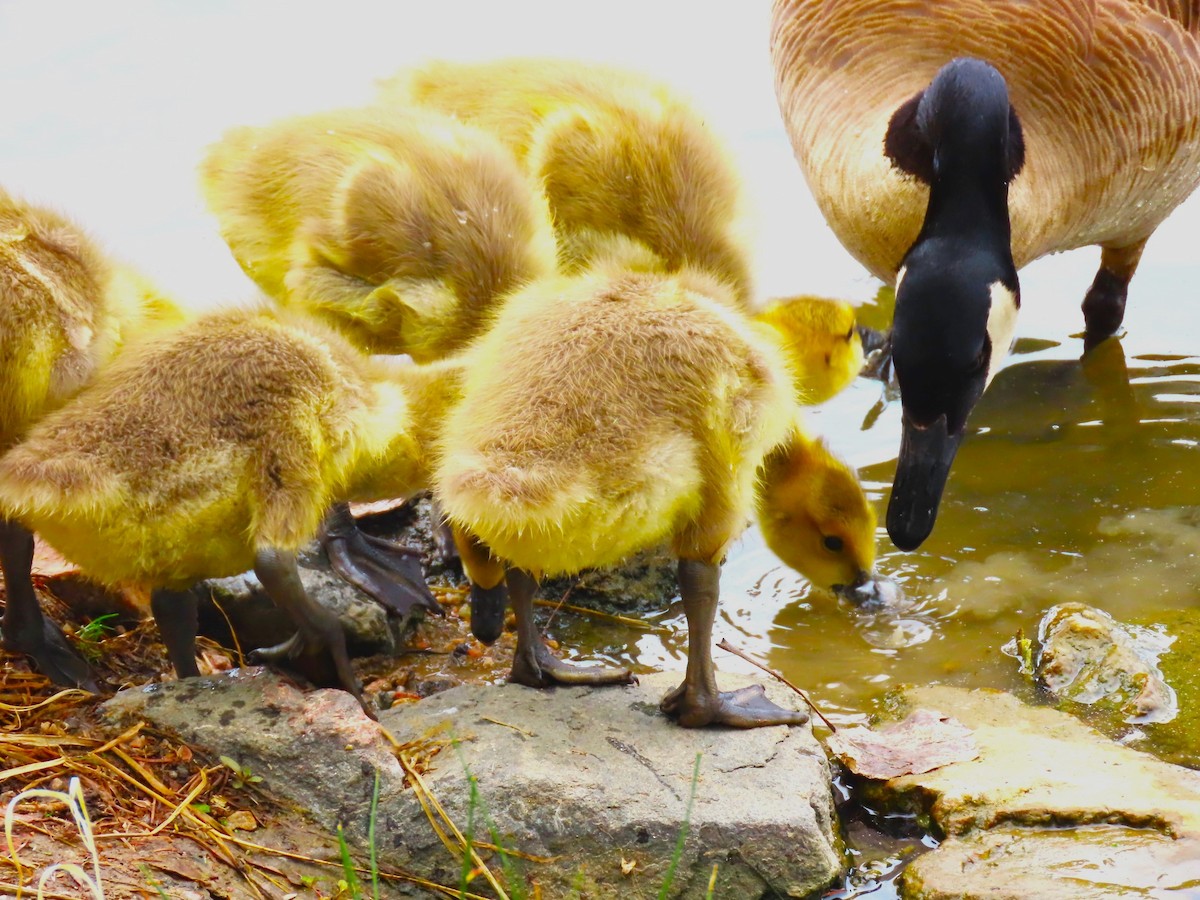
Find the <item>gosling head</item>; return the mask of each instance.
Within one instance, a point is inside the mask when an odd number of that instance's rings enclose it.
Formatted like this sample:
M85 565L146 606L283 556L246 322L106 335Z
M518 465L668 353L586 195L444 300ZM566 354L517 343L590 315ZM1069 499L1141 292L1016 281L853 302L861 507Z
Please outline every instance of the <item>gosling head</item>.
M856 327L854 308L846 302L809 296L798 296L775 300L755 316L755 320L774 329L781 338L797 394L797 401L808 406L822 403L841 391L859 374L863 366L864 354L861 338Z
M969 415L1011 346L1019 304L1019 284L1011 253L1011 232L1007 202L1008 184L1023 167L1024 145L1019 121L1010 103L1005 79L990 64L976 59L957 59L940 69L928 88L902 105L891 117L884 149L896 167L929 185L929 200L923 227L897 272L892 346L903 409L903 433L886 525L897 548L916 549L932 531L943 491Z
M764 462L757 502L758 520L767 545L786 564L806 577L814 586L846 598L857 606L872 601L876 516L853 470L832 454L824 444L796 433L788 444L774 451Z

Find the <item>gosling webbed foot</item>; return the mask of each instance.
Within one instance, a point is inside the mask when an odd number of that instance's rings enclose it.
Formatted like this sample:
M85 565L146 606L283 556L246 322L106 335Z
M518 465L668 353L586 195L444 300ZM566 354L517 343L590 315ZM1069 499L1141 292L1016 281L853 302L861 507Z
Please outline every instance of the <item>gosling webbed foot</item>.
M594 666L577 666L566 663L556 657L542 641L538 640L532 648L518 646L508 681L532 687L541 688L557 685L587 685L598 686L636 683L636 676L624 667Z
M716 725L739 728L751 728L778 725L802 725L809 721L809 712L788 709L779 706L768 699L762 685L756 684L732 691L724 692L690 691L687 681L667 694L660 703L660 710L684 727L701 727Z
M894 373L891 365L892 357L892 336L890 331L880 331L857 324L856 329L859 333L864 355L864 365L859 373L861 377L879 381L887 385L894 379Z
M298 630L290 639L272 647L258 649L250 654L251 660L267 662L286 662L310 656L332 660L339 686L354 697L369 718L377 719L376 713L363 697L361 687L351 665L342 624L336 615L309 597L300 581L294 554L267 547L256 554L255 573L273 601L292 618Z
M98 693L100 689L88 664L74 649L58 626L48 618L43 617L39 636L32 638L16 634L5 634L4 645L7 649L24 654L31 660L35 668L54 683L64 687L81 689L93 693Z
M349 514L348 506L340 504L330 512L322 529L321 542L333 569L340 577L376 600L392 615L402 618L410 617L416 609L444 616L444 611L427 586L419 559L419 551L363 533Z

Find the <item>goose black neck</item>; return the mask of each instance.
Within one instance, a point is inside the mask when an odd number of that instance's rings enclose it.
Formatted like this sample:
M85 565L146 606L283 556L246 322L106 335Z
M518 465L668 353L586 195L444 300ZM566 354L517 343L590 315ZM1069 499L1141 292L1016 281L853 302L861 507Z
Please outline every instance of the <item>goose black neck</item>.
M1007 204L1008 184L1013 172L1011 139L1020 142L1020 134L1010 134L1011 110L1006 82L995 68L981 60L962 58L943 66L922 97L917 112L918 125L932 150L932 174L929 203L923 228L924 236L991 239L1009 246L1011 235Z

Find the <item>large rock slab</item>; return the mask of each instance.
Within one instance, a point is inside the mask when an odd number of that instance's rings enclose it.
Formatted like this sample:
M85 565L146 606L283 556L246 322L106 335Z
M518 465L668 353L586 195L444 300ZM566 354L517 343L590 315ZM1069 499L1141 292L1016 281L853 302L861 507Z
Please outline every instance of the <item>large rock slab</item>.
M900 713L921 707L950 715L972 730L980 757L919 775L902 776L867 790L876 803L926 816L947 839L937 850L914 861L902 878L903 896L911 898L975 897L1020 898L1159 896L1155 891L1200 891L1200 775L1113 742L1065 713L1029 706L1005 693L934 686L912 689L904 695Z
M826 758L807 727L745 730L681 730L658 712L658 699L680 679L675 673L646 676L638 686L540 691L513 685L457 688L382 713L382 724L415 757L432 755L423 781L459 828L475 821L476 840L488 840L492 828L502 847L538 857L541 861L514 859L518 874L545 897L646 898L658 896L684 824L697 753L700 765L690 823L669 896L703 898L716 865L716 897L808 896L836 879L842 868ZM142 718L216 755L228 755L263 778L261 787L306 809L318 822L343 824L351 840L366 845L369 805L376 771L381 781L376 833L382 862L457 888L462 864L443 847L377 724L368 721L349 697L337 691L301 692L267 672L250 670L234 675L177 682L122 692L104 707L115 723ZM486 895L488 887L477 877L469 889ZM723 688L748 682L725 674ZM789 703L788 695L775 693L776 702Z

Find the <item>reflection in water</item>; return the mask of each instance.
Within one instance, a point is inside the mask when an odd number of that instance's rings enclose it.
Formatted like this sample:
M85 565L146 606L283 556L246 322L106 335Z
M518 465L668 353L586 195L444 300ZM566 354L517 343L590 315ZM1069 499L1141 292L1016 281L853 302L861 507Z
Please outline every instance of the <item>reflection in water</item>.
M1200 478L1194 476L1200 439L1200 365L1194 357L1125 360L1119 342L1110 340L1085 360L1039 359L1016 361L999 375L975 411L971 434L959 454L935 533L918 553L904 554L885 544L879 568L902 582L909 606L870 615L813 598L781 609L771 628L770 663L813 690L816 699L849 721L869 710L871 700L892 684L936 680L975 686L1022 688L1016 664L999 651L1020 627L1033 635L1041 612L1056 603L1077 600L1098 606L1120 619L1152 620L1155 613L1195 605L1200 593ZM861 473L868 484L887 484L895 464L890 461L865 468Z

